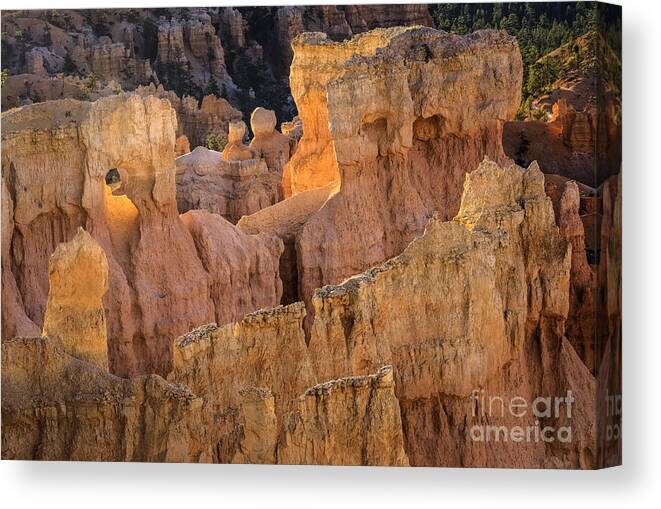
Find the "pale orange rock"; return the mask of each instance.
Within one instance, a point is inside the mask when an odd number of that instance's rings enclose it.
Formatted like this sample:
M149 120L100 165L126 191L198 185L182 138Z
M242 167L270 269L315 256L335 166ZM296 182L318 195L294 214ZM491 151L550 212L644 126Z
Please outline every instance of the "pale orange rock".
M244 140L246 132L246 124L242 121L229 123L227 143L222 152L222 159L225 161L243 161L255 158L255 154L248 146L244 144Z
M210 297L214 305L216 323L223 324L239 320L249 313L258 309L275 307L280 303L282 292L282 284L279 274L279 262L283 249L283 243L278 237L266 233L255 235L249 235L218 215L200 210L192 210L181 216L181 220L188 230L194 241L198 256L208 274Z
M111 373L125 376L141 373L169 373L172 360L172 338L217 318L211 286L226 276L210 273L201 260L194 239L179 216L177 208L174 148L177 121L175 112L168 101L136 94L122 94L90 103L71 100L51 101L5 112L2 117L2 151L3 177L15 183L3 197L3 214L13 219L14 228L8 228L2 249L10 255L2 260L10 270L3 278L3 312L10 311L10 316L3 316L3 334L38 334L42 327L48 295L48 259L59 243L71 241L81 225L102 246L109 265L108 291L103 299L108 328L108 354ZM104 179L113 168L121 176L119 186L111 190ZM274 292L268 305L277 303L280 295ZM246 303L234 309L254 311ZM273 251L275 271L279 254ZM260 267L271 262L262 260Z
M280 277L283 283L282 304L289 304L300 300L296 242L296 238L310 217L320 209L329 198L338 192L339 188L334 182L324 187L302 192L268 207L262 209L250 215L245 215L238 221L237 226L242 230L250 234L266 233L273 234L279 237L284 242L284 250L280 260Z
M249 314L240 321L219 327L215 325L199 328L175 340L173 370L168 377L169 381L183 384L212 404L220 413L229 407L238 407L243 399L239 391L251 387L268 388L273 395L276 415L281 416L284 412L292 409L295 401L315 380L307 350L302 325L305 310L301 302Z
M42 335L59 338L67 352L73 356L97 365L107 371L109 366L106 322L102 299L108 288L108 264L106 256L100 245L81 227L73 240L59 245L51 256L49 263L49 291Z
M199 327L176 340L170 384L156 376L120 380L63 353L51 338L14 339L3 349L3 453L8 457L55 459L158 459L169 461L256 462L497 467L593 468L599 460L594 399L598 384L564 336L570 302L571 246L557 228L551 201L544 192L544 176L535 165L526 170L485 161L466 178L461 208L452 222L432 217L423 235L408 246L402 254L339 285L325 287L316 292L308 345L304 330L305 306L301 303L253 313L236 323ZM523 440L478 440L481 425L535 428L535 416L528 412L519 418L490 409L473 397L522 398L529 404L537 397L567 398L560 413L544 419L544 426L571 428L572 441ZM82 402L70 403L66 396L77 389L54 381L81 377L90 385ZM612 189L603 189L613 227L604 230L604 237L615 238L620 217ZM131 418L116 427L117 401L121 401ZM63 419L62 404L67 413L86 411L74 424ZM607 314L617 321L618 299L610 300ZM618 285L616 268L604 266L611 285ZM90 440L102 420L104 440ZM60 428L73 429L76 433L41 432Z
M283 182L289 181L291 194L339 181L342 188L307 223L297 239L301 296L307 301L318 286L338 282L400 253L408 243L421 234L429 218L436 212L442 220L451 218L458 210L464 175L476 167L486 154L498 162L508 161L501 148L502 124L513 117L519 104L522 75L521 58L516 40L501 31L482 31L462 37L427 28L373 30L343 43L332 43L323 33L303 34L294 41L295 57L289 79L304 127L303 137L286 167ZM478 97L489 97L487 104Z
M207 461L211 456L209 442L199 427L202 401L184 387L168 383L156 374L128 379L119 378L94 365L71 356L57 339L48 337L4 338L2 345L2 459L39 460L177 462L192 462Z
M394 390L392 367L386 366L373 375L352 377L329 381L309 388L299 400L297 409L286 417L284 425L284 435L278 449L278 459L280 463L289 464L409 466L409 462L404 449L404 439L401 426L400 410Z
M240 121L242 117L241 112L234 108L226 99L211 95L204 96L200 105L197 99L189 96L179 97L173 90L166 91L161 84L157 87L151 84L147 86L141 86L136 89L136 93L143 95L154 95L168 100L177 113L177 136L186 135L192 148L199 146L206 146L208 135L217 135L228 132L228 124L233 121Z
M453 221L444 223L435 218L430 221L423 236L411 243L401 255L335 286L327 286L317 291L312 301L314 320L310 333L309 349L318 378L369 374L383 364L393 364L396 392L401 409L407 455L412 465L444 466L595 467L596 449L594 393L597 383L563 335L569 308L571 247L558 232L550 199L544 193L544 177L536 166L525 171L517 167L503 168L487 160L474 172L467 174L461 208ZM480 441L470 437L474 426L493 425L535 427L535 418L529 413L519 419L507 414L484 415L472 409L472 393L482 394L506 399L519 396L530 402L539 395L565 398L568 390L576 400L570 422L573 433L572 443L545 444L540 441ZM553 422L556 429L568 423L564 413Z
M181 135L177 137L175 144L175 156L179 157L180 156L191 152L189 140L186 135Z
M253 111L250 118L253 135L250 146L256 157L260 157L264 159L270 171L274 172L281 175L284 167L289 159L289 155L290 139L286 136L275 129L277 121L274 111L259 107Z

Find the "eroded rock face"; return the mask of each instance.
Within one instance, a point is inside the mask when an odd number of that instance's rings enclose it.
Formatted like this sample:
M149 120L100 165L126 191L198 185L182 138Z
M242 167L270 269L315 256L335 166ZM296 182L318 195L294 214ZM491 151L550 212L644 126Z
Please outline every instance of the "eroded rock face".
M209 446L198 433L202 400L182 386L170 384L155 374L129 379L118 378L93 365L69 355L57 339L45 337L3 339L2 348L2 459L42 460L199 462L210 459Z
M202 209L222 216L234 224L243 216L252 214L279 201L282 195L280 181L277 175L270 172L262 159L250 159L242 161L224 161L221 153L198 146L190 153L178 158L176 162L177 201L179 213L183 213L195 209Z
M534 104L539 111L547 113L544 121L517 121L506 124L504 131L504 146L507 154L521 164L528 164L535 159L539 163L544 172L561 175L595 188L599 187L605 179L619 172L622 152L621 85L616 77L620 75L621 62L600 33L592 31L543 56L540 61L555 68L558 79L549 85L550 92L534 99Z
M3 215L12 220L3 231L3 249L10 255L2 260L11 273L3 279L3 331L3 336L38 332L42 328L48 293L48 259L59 243L70 241L82 225L102 247L108 259L109 272L108 291L103 300L108 326L108 353L111 372L120 375L143 373L169 373L171 365L172 338L217 318L210 287L223 276L208 272L198 254L196 243L177 212L174 153L176 116L168 101L126 93L90 103L71 100L55 101L12 110L3 114L2 162L7 193L3 198ZM112 191L105 183L106 173L115 168L121 177L121 186ZM236 307L225 299L223 306L248 312L245 306ZM277 269L279 254L274 253L274 265ZM272 305L278 303L279 295L274 294Z
M371 373L379 364L392 364L402 416L407 454L412 465L479 466L506 464L513 466L594 466L596 447L594 431L594 379L564 337L564 326L569 307L569 283L572 250L556 228L551 202L544 193L543 176L537 167L524 171L515 167L506 170L486 161L475 171L467 175L461 210L453 221L444 223L432 218L423 236L415 241L399 256L338 286L328 286L318 291L313 299L314 319L309 346L318 376ZM529 403L539 396L565 397L568 390L576 402L570 417L560 414L551 426L572 425L573 436L571 444L524 440L520 443L475 440L486 425L533 427L536 419L529 413L520 419L485 408L483 401L473 408L474 396L522 397Z
M295 56L291 73L291 86L304 127L304 134L282 177L285 194L294 193L340 181L341 189L306 225L297 239L301 293L306 300L323 284L335 283L399 253L412 240L421 233L431 214L438 213L441 219L448 219L457 212L464 174L477 166L485 155L502 162L506 160L500 141L504 121L513 117L519 102L521 82L521 60L516 41L502 32L484 31L462 37L424 28L398 29L370 31L345 43L332 43L322 34L304 34L294 41ZM490 97L489 102L465 103L480 97Z
M408 246L401 255L337 286L327 286L316 292L308 345L304 331L305 309L303 302L250 314L236 324L202 326L175 341L173 368L167 383L158 377L120 380L63 353L45 354L39 348L58 349L50 338L11 340L11 353L3 347L3 377L9 376L8 392L3 378L3 452L13 457L158 459L162 460L240 462L310 462L328 464L364 464L594 468L598 460L595 397L597 383L564 336L570 302L571 244L562 237L538 166L504 168L485 160L478 169L467 175L462 204L454 221L431 219L423 235ZM118 431L111 416L103 421L115 445L84 439L94 428L89 399L97 413L119 415L113 404L129 394L129 403L144 401ZM88 420L66 421L55 402L66 401L67 384L45 383L44 377L76 379L81 369L92 389L80 403L65 403L67 418L84 405ZM43 427L77 429L85 447L72 447L65 435L25 432ZM518 398L527 405L525 413L513 413L489 400L505 402ZM532 414L535 398L552 398L543 406L555 413L541 417ZM35 410L33 394L43 394L49 410ZM99 386L111 394L98 403L94 396ZM49 369L36 369L36 359L47 359ZM158 429L158 439L149 442L153 430ZM497 440L487 426L496 426ZM150 426L142 422L150 414ZM130 436L133 447L124 446ZM551 433L554 441L542 440Z
M177 113L177 136L186 135L192 148L199 146L206 146L208 136L227 133L229 122L240 121L242 117L241 112L234 108L227 100L209 94L203 98L201 104L194 98L189 96L179 97L174 91L167 91L161 86L156 87L152 85L137 88L136 93L143 95L154 95L168 100Z
M254 136L250 143L250 147L256 156L264 159L270 171L282 175L283 169L289 158L290 139L275 129L277 121L274 111L259 107L252 112L251 119L251 126Z
M157 49L157 65L167 75L167 67L172 66L173 71L176 72L188 67L191 73L191 77L202 85L206 84L207 74L211 74L221 85L230 89L234 86L225 66L224 49L208 14L199 10L195 10L191 19L185 19L174 18L167 20L161 17L158 22Z
M283 242L276 237L268 234L248 235L218 215L200 210L192 210L180 217L194 240L198 256L208 274L211 298L215 309L215 322L222 324L236 321L254 310L275 307L280 303L282 292L282 283L279 276L279 262L283 249Z
M312 215L318 211L339 189L338 185L332 183L322 188L314 189L302 192L272 206L261 209L253 214L242 217L236 225L249 234L267 233L275 235L284 242L284 251L280 261L280 277L283 283L282 304L290 304L300 300L297 254L296 245L296 238Z
M347 465L408 466L409 462L404 449L399 405L394 393L392 367L386 366L373 375L352 377L331 381L309 388L299 400L297 410L288 416L281 445L278 448L278 461L284 464Z
M178 157L185 154L190 153L191 150L189 141L186 135L181 135L177 137L175 144L175 156Z
M51 336L59 338L67 352L76 357L96 365L107 371L109 367L108 358L107 329L102 299L108 288L108 264L106 256L100 245L86 232L81 227L71 242L60 244L51 256L49 264L49 283L48 300L44 319L43 336Z
M246 124L242 121L232 122L229 125L227 143L222 153L222 159L225 161L244 161L256 158L253 152L248 146L243 143L246 135Z

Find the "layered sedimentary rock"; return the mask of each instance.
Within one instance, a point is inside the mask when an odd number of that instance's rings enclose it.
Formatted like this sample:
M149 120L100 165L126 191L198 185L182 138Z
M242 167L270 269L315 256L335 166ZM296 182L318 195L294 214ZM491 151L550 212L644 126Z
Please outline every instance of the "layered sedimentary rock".
M212 326L199 329L181 337L175 341L173 371L168 377L170 381L184 384L197 394L205 398L219 410L239 406L241 399L240 390L250 387L262 387L270 389L275 401L275 413L280 416L286 411L293 409L295 399L316 381L308 355L303 330L301 324L306 311L300 302L290 305L252 313L239 322L219 327Z
M49 288L42 335L59 338L67 352L76 357L96 365L108 371L108 357L107 329L102 299L108 288L108 264L106 256L100 245L86 232L81 228L71 242L60 244L51 256L49 263Z
M253 111L250 119L253 136L250 146L255 156L264 159L270 171L281 175L285 165L289 159L290 138L284 135L275 129L277 122L276 116L274 111L259 107Z
M175 156L178 157L185 154L190 153L191 150L189 141L186 135L181 135L177 137L175 144Z
M292 59L292 42L296 36L306 31L322 32L327 34L330 39L338 41L350 38L354 35L376 28L383 28L399 26L413 26L418 25L433 26L433 21L427 5L422 4L414 5L390 5L367 5L287 6L278 8L275 17L275 29L284 65L288 65Z
M519 102L521 82L521 60L516 40L502 32L482 31L463 37L425 28L395 29L370 31L345 43L332 43L322 34L304 34L294 41L295 58L292 65L291 84L305 131L283 177L286 195L340 181L341 189L307 223L297 239L300 285L303 297L308 299L314 290L324 284L337 282L397 254L421 232L432 213L438 213L441 219L448 219L457 212L464 174L477 166L485 155L502 162L506 160L501 144L502 124L514 115Z
M407 456L416 465L477 466L481 465L593 467L596 456L594 395L596 382L563 335L569 306L571 248L556 226L551 202L544 193L543 176L536 166L526 171L516 167L503 169L487 161L467 176L461 209L452 223L432 219L422 237L414 241L401 255L338 286L329 286L317 291L313 299L314 317L309 347L318 377L369 373L382 364L392 364L403 423ZM575 399L574 406L542 421L556 431L562 427L571 426L572 439L569 444L554 438L552 443L524 435L538 424L530 411L517 417L488 399L521 397L529 404L539 396ZM505 427L507 437L494 438L485 426ZM518 425L524 430L523 438L512 440L508 432Z
M572 246L561 236L539 167L505 169L488 160L467 176L461 207L453 222L431 219L424 233L399 256L340 285L321 288L313 297L314 319L307 344L303 325L306 313L303 302L254 313L236 323L198 328L176 340L169 384L156 376L120 380L63 353L54 340L47 338L14 339L3 350L3 453L8 457L55 459L119 459L347 464L553 467L594 468L598 457L594 398L598 384L564 336L568 311ZM71 380L82 380L91 387L75 404L65 395L80 392ZM116 427L117 401L130 410L131 419ZM87 439L101 417L104 428L102 441ZM77 430L75 434L26 431L49 429Z
M410 465L403 446L400 410L394 391L392 367L386 366L373 375L350 377L331 381L309 388L299 400L297 410L288 415L284 426L284 436L278 450L279 463L290 464L404 466Z
M224 161L221 153L198 146L191 152L176 159L177 204L179 212L183 213L193 209L202 209L222 216L234 224L243 216L252 214L281 200L281 185L277 174L270 173L263 159L250 159L242 161Z
M197 10L190 19L180 19L175 17L168 20L160 18L158 22L157 47L157 61L156 65L164 74L180 72L188 67L192 79L204 86L210 74L221 85L230 89L234 86L225 66L224 51L208 13Z
M202 400L180 385L173 385L156 375L125 379L109 374L98 367L69 355L58 340L50 337L18 338L2 340L2 459L44 460L198 462L210 459L209 445L200 435L199 423Z
M103 300L108 326L108 352L111 372L122 375L141 373L168 373L171 364L172 338L217 318L210 286L222 277L208 272L199 256L195 241L177 212L174 155L176 116L168 101L131 94L115 96L91 103L68 100L49 102L13 110L3 114L2 164L8 192L3 198L3 213L13 220L3 232L3 248L9 255L3 262L12 275L3 276L8 283L3 289L3 336L30 333L42 327L48 292L48 259L59 243L71 240L82 225L102 247L109 261L109 288ZM105 176L114 169L121 177L120 187L112 191L106 184ZM253 310L231 304L232 295L227 295L223 306L244 312ZM273 293L271 306L279 303L280 294ZM279 255L273 254L276 269Z
M142 95L154 95L168 100L177 113L177 136L186 135L192 148L199 146L206 146L208 136L228 133L228 123L241 120L242 116L241 112L234 108L227 100L209 94L203 98L201 104L194 98L189 96L179 97L174 91L167 91L161 86L150 85L145 87L139 87L136 92Z
M221 431L215 436L214 461L274 463L406 465L408 461L403 448L404 444L398 403L395 394L391 368L380 369L375 375L334 380L309 388L316 380L306 345L302 326L305 309L301 302L289 306L253 313L240 322L222 327L209 326L198 329L178 339L175 345L174 369L168 379L188 386L205 400L204 426Z

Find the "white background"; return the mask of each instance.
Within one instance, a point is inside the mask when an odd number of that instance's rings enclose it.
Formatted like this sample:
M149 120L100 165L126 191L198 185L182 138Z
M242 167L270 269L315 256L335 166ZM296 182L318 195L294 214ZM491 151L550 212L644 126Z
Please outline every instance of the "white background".
M76 463L0 462L0 505L5 508L65 506L73 508L166 507L192 508L201 506L268 507L393 507L404 508L427 505L468 508L557 507L659 507L661 475L660 470L661 343L659 294L661 257L659 203L661 199L661 144L660 41L661 27L659 1L623 0L624 132L623 192L624 214L624 467L595 472L561 471L481 470L414 468L315 467ZM147 0L107 2L11 0L1 3L3 9L33 8L129 7L199 5L275 5L287 3L330 3L334 0L298 2L290 0L232 2Z

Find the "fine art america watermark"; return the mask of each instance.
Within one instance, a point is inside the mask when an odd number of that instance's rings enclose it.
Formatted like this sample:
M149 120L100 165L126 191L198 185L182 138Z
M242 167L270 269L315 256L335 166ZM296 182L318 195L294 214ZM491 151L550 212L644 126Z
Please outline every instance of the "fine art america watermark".
M507 426L502 424L475 424L469 429L470 438L477 442L543 442L547 443L556 442L569 443L572 439L572 429L570 425L575 399L569 389L565 396L540 396L530 401L520 396L506 397L486 395L483 389L474 389L471 393L471 408L473 418L488 422L511 418L533 420L532 424ZM560 422L567 425L556 427L549 425L542 425L541 421L558 420L562 417L567 417Z

